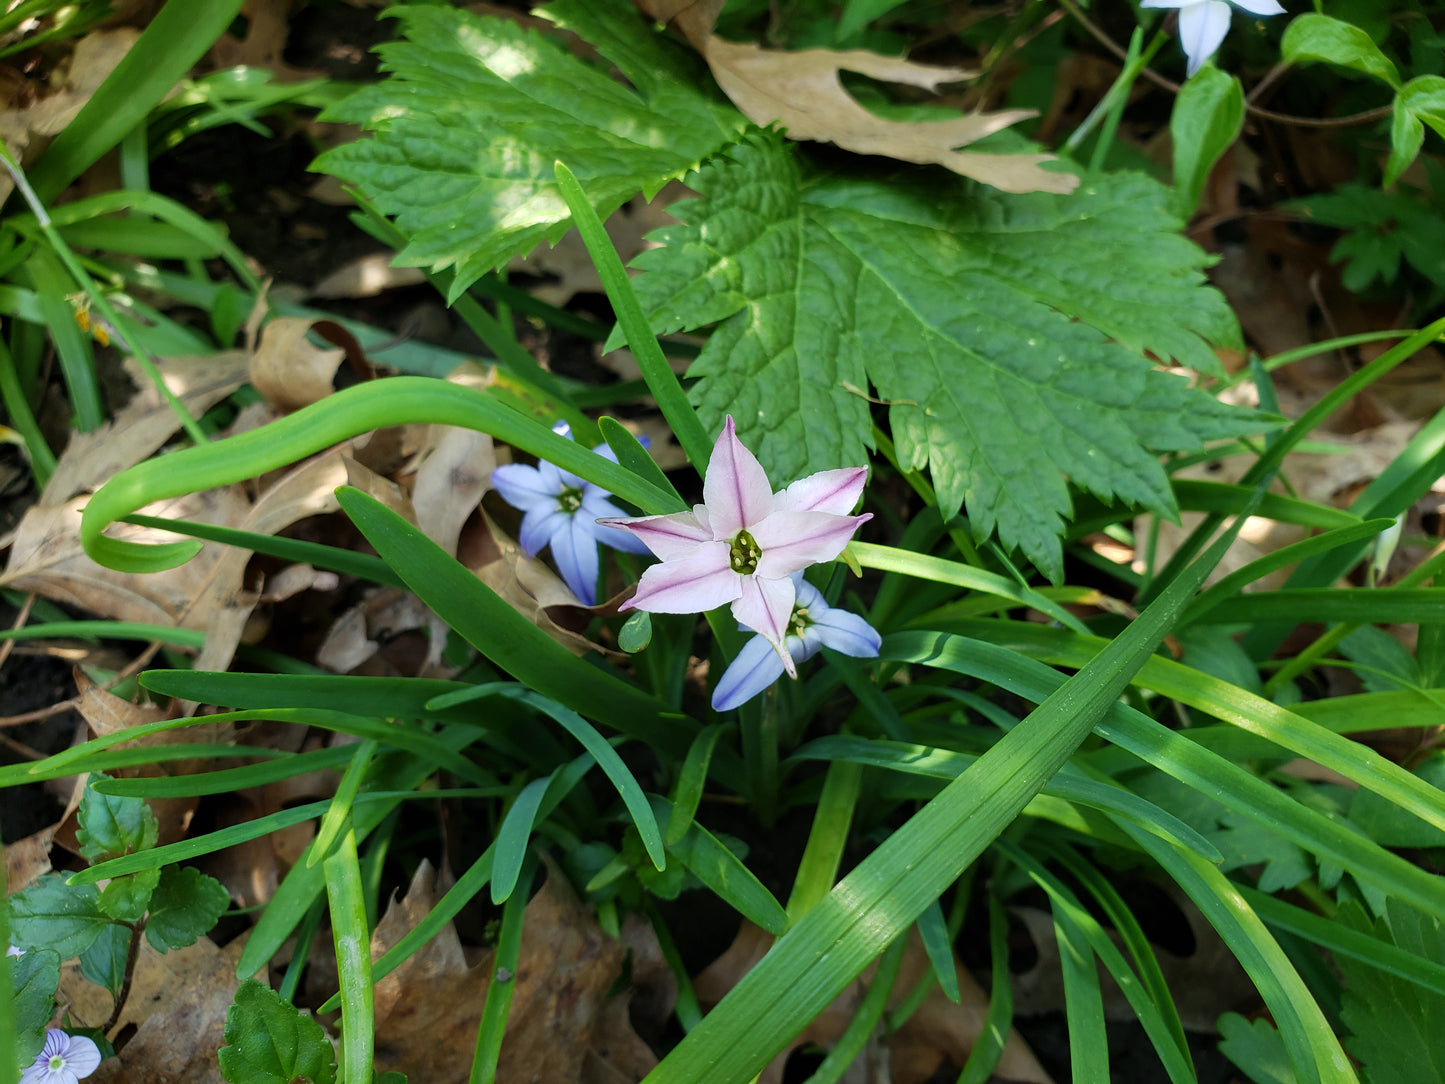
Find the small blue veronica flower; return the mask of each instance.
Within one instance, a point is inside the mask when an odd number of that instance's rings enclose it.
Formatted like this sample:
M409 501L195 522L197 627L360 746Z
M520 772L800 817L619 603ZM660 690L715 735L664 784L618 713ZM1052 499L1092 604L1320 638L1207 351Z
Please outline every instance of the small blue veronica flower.
M796 600L789 624L786 647L795 662L803 662L824 647L855 657L877 657L882 638L864 619L855 614L828 606L821 593L797 572L792 575L796 590ZM758 634L747 642L719 680L713 692L712 705L715 710L726 711L739 706L768 688L785 672L782 658L765 636Z
M83 1036L72 1036L59 1029L48 1029L43 1049L32 1064L22 1074L18 1084L77 1084L78 1080L90 1075L99 1065L102 1059L95 1041Z
M518 541L527 556L534 556L548 545L562 577L574 594L586 605L595 605L599 566L598 542L633 554L650 555L649 547L626 531L596 523L599 518L621 517L627 515L609 499L612 495L600 487L545 461L539 461L535 467L521 464L504 465L495 469L490 482L506 502L524 512ZM616 455L603 443L592 450L616 463ZM571 437L570 429L564 421L552 427L560 435Z

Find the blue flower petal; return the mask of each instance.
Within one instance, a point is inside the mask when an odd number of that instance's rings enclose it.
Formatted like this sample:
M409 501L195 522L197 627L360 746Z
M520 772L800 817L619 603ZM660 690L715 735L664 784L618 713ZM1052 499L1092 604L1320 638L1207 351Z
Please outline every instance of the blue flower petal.
M594 523L580 516L563 516L567 524L551 537L551 550L562 578L577 597L586 605L595 605L599 563Z
M881 635L861 617L843 609L829 608L821 614L810 612L813 622L805 631L804 639L809 640L812 633L821 645L844 654L856 657L877 657L881 646Z
M491 478L491 484L506 502L516 508L526 511L541 503L548 502L555 505L561 487L556 486L535 467L521 464L509 464L494 469Z
M730 710L748 701L772 685L785 671L780 656L763 636L757 634L747 642L718 681L712 696L712 707L718 711ZM795 643L796 638L788 638Z
M529 556L535 556L543 548L551 543L558 534L566 530L570 517L558 508L554 497L550 505L538 504L527 510L524 516L519 534L519 542L524 552Z

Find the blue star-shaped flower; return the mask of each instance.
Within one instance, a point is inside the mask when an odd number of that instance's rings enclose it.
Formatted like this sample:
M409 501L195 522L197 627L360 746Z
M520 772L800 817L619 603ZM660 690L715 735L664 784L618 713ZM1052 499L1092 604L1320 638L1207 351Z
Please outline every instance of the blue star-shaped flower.
M598 543L643 556L651 553L646 545L626 531L597 524L598 519L625 516L606 490L544 460L534 466L512 464L499 467L492 473L492 485L506 502L524 512L518 543L529 557L548 545L564 582L585 605L595 605L599 566ZM603 443L592 451L616 462L615 454ZM553 430L564 436L571 436L567 423L558 423Z
M828 606L821 593L798 573L792 574L797 594L786 640L787 649L795 663L801 663L825 647L855 657L877 657L882 638L863 618L850 612ZM713 692L712 705L715 710L724 711L737 707L767 689L785 672L782 658L765 636L758 634L745 644L718 682Z

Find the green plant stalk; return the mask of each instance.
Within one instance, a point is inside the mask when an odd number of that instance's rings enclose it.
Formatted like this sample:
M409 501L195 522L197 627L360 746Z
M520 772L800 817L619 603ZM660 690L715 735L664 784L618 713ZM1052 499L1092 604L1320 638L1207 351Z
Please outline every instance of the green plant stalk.
M1089 169L1090 173L1098 173L1102 163L1101 153L1106 154L1118 125L1130 88L1168 38L1163 31L1157 32L1147 47L1140 51L1137 45L1142 36L1142 28L1137 28L1132 37L1126 62L1119 75L1104 96L1075 131L1071 133L1061 148L1065 154L1072 156L1101 122L1108 122L1101 136ZM1064 6L1077 15L1071 1Z
M684 1033L690 1032L702 1018L702 1013L693 988L689 972L663 919L657 912L656 906L651 897L646 897L644 903L647 915L656 936L664 959L676 979L678 988L674 1013Z
M277 988L277 993L283 1000L294 1003L295 997L303 971L306 965L311 946L319 929L323 912L325 908L321 900L317 900L308 911L296 929L291 959L280 983Z
M1088 166L1088 173L1093 176L1101 173L1117 132L1124 110L1128 103L1128 94L1149 59L1142 56L1143 28L1136 26L1131 34L1123 69L1104 97L1086 119L1080 130L1086 130L1093 120L1095 111L1105 110L1100 133ZM1163 38L1157 33L1153 44L1156 49Z
M183 563L200 550L200 542L142 545L103 537L105 527L153 501L241 481L289 464L363 432L413 422L453 425L482 431L590 480L651 514L686 510L681 501L575 442L552 432L547 426L504 406L486 392L423 377L394 377L349 388L256 430L149 460L116 475L92 497L83 514L80 533L83 546L93 559L121 571L157 571Z
M882 1018L897 979L907 941L907 934L901 934L883 954L863 999L856 1009L853 1017L828 1054L806 1084L836 1084L853 1065Z
M150 354L140 345L134 331L126 332L132 325L128 318L121 317L111 305L89 274L83 269L68 245L54 227L38 194L31 186L22 168L4 141L0 138L0 161L10 173L17 187L35 215L40 230L72 278L83 290L96 310L113 327L125 335L125 345L177 418L191 440L198 445L207 444L207 437L179 399L169 388ZM174 0L168 7L176 6Z
M352 805L381 745L376 739L365 739L359 745L336 787L332 801L321 821L306 860L308 867L313 867L330 855L333 847L343 830L350 831ZM350 845L356 846L353 834Z
M597 270L623 333L658 404L688 458L700 474L705 472L713 445L665 357L636 296L621 260L601 221L572 172L559 161L554 168L559 191L567 203L575 225Z
M373 987L370 952L370 932L367 925L364 893L354 831L349 824L336 850L323 863L332 927L341 996L342 1026L342 1076L346 1084L371 1084L373 1077L374 1037Z
M1107 1031L1097 961L1084 936L1062 908L1053 908L1053 919L1062 972L1070 1055L1070 1068L1074 1084L1110 1084Z
M42 491L56 467L56 458L44 439L20 381L14 358L0 336L0 399L4 404L11 425L23 440L27 456L36 480L37 488Z
M959 1084L985 1084L991 1078L1003 1051L1013 1019L1012 977L1009 971L1008 929L1003 907L996 894L989 892L989 938L992 960L992 977L989 1007L982 1032L971 1050L959 1079Z
M862 766L856 763L834 761L829 764L814 815L813 823L786 908L790 922L795 924L833 889L836 880L861 786Z
M470 1084L494 1084L508 1015L516 986L516 971L520 955L525 912L536 867L536 858L529 856L518 881L517 890L510 895L503 909L500 931L492 963L493 971L487 989L469 1080Z
M740 722L740 734L746 771L747 794L753 810L765 825L771 825L776 813L778 782L779 709L778 702L784 690L773 688L742 712Z

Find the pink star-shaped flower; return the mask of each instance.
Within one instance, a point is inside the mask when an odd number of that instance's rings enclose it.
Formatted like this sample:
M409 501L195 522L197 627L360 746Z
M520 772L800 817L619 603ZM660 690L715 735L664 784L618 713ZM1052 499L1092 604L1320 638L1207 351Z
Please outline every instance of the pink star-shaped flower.
M688 513L597 521L632 532L663 562L644 571L635 596L622 607L661 613L697 613L730 603L735 619L765 637L779 655L789 676L797 675L785 642L796 593L791 574L813 564L837 558L860 525L872 515L848 515L861 495L867 474L866 467L820 471L775 494L759 461L737 440L733 419L729 417L711 455L704 482L704 502Z

